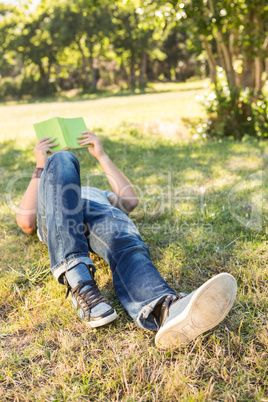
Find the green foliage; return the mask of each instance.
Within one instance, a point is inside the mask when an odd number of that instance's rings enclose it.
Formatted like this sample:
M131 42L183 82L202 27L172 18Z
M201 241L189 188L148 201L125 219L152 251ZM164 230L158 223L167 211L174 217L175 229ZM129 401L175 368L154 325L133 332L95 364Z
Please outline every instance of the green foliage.
M183 79L196 73L194 62L187 73L176 75L179 60L185 60L187 64L191 55L194 61L193 52L188 52L188 45L184 42L188 36L183 25L179 28L180 36L176 24L175 10L171 4L163 4L151 0L146 3L140 0L118 1L100 0L96 1L80 0L76 2L64 0L44 0L34 9L19 6L15 9L4 7L0 8L0 78L11 77L22 83L32 81L31 95L46 96L58 90L75 88L83 86L86 91L90 88L96 90L99 79L102 84L126 83L134 89L138 80L140 88L144 88L148 78L154 80L163 75L167 79ZM0 95L3 100L7 96L21 96L16 94L28 95L30 88L26 84L17 90L7 91L7 83ZM172 44L165 39L170 37Z
M18 77L15 79L10 77L6 77L1 79L0 80L0 99L4 99L10 96L12 98L18 98L20 93L21 83L20 77Z
M241 139L249 137L264 138L268 138L268 100L261 94L255 96L253 90L245 89L239 89L236 87L229 88L222 70L220 69L218 73L217 85L215 85L210 93L202 97L208 114L208 119L199 127L198 132L203 135L216 138L229 137L236 139Z
M19 99L27 97L36 97L49 96L53 95L57 92L57 88L54 82L49 82L47 83L40 80L36 80L32 77L22 76L18 76L15 78L7 77L0 79L0 99Z
M240 139L246 136L267 137L267 102L262 93L267 75L264 61L267 57L268 9L266 0L258 0L254 2L246 0L189 0L180 2L174 1L173 4L181 18L185 18L185 23L189 30L193 45L199 39L206 54L211 79L215 86L214 91L206 98L206 104L210 119L198 130L205 135L220 137L227 136ZM219 70L225 81L219 80Z

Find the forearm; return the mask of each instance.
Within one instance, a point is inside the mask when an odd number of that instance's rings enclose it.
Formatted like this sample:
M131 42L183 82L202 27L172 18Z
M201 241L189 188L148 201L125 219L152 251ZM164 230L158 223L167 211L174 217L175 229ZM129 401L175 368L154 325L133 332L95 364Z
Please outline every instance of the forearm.
M125 176L113 163L110 159L105 153L103 148L102 143L100 138L95 136L94 132L88 130L84 132L78 137L79 141L78 142L81 146L88 145L88 149L89 153L97 159L101 165L106 175L114 193L114 194L109 196L109 201L114 205L121 209L127 213L131 212L138 204L138 200L134 189L131 183Z
M36 230L36 221L37 209L38 191L38 187L40 179L38 178L33 178L30 182L21 202L18 209L16 219L19 227L23 229L25 233L30 234L34 233Z
M34 149L34 153L36 161L36 167L32 178L25 193L18 209L16 219L19 227L22 228L25 233L30 234L35 233L36 229L37 206L38 198L38 188L40 180L40 177L48 159L48 154L53 154L52 148L58 145L58 143L54 143L55 138L46 137L39 140L36 145Z
M134 188L131 183L127 178L114 164L105 152L98 160L102 167L112 188L118 199L116 204L120 203L124 205L119 205L120 208L126 209L126 212L130 212L137 206L138 202L137 196Z

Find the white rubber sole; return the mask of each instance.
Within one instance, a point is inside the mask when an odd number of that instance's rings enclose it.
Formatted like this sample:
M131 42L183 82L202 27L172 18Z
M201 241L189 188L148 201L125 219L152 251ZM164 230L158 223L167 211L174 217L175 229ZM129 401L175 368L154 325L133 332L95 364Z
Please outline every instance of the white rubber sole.
M156 346L163 349L176 346L177 347L188 343L199 335L216 326L223 320L230 310L235 300L237 292L237 284L235 278L231 275L227 273L221 273L204 283L201 287L196 290L188 304L183 311L161 327L156 336L155 340Z
M117 314L114 310L114 313L102 319L94 321L85 321L86 325L92 328L94 328L106 325L113 321L117 318Z

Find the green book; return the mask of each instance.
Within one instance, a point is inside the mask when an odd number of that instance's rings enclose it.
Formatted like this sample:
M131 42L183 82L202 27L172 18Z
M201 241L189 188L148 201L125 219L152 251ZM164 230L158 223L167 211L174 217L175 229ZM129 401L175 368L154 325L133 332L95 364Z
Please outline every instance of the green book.
M39 140L45 137L55 138L55 143L60 144L52 148L54 152L65 150L69 148L81 148L81 145L78 144L78 136L82 135L82 132L87 130L87 128L82 117L76 118L65 118L56 117L34 124L36 135Z

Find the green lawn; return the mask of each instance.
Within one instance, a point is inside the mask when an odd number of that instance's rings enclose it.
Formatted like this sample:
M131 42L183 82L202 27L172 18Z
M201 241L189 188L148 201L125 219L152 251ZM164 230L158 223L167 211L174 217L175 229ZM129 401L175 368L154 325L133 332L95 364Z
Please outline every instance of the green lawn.
M268 276L267 227L268 181L267 169L268 143L251 141L242 143L193 140L184 121L202 117L204 111L194 98L204 90L204 82L192 82L187 84L160 85L143 94L113 94L69 100L0 105L1 125L0 135L1 147L0 170L1 201L0 210L0 315L0 401L7 401L221 401L268 401L268 367L267 284ZM97 330L88 329L76 316L69 299L64 299L65 289L56 282L50 273L48 253L45 245L39 242L36 236L27 236L16 225L15 212L34 168L33 148L36 141L32 124L55 115L63 117L83 116L88 126L101 136L107 153L134 183L140 198L140 205L131 215L150 248L153 261L163 276L177 291L190 292L217 273L229 272L238 280L238 296L232 311L220 325L181 349L162 351L154 347L154 334L138 329L116 300L108 265L100 259L92 256L97 267L97 283L120 315L115 323ZM75 150L81 165L82 183L109 188L99 166L85 150Z

